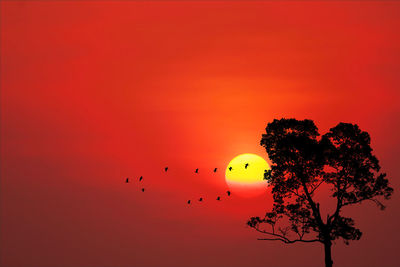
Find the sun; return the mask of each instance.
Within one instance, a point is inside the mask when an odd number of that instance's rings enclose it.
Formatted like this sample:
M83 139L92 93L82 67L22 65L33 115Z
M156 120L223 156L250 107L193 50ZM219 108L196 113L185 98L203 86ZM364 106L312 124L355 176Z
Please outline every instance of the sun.
M232 192L242 196L249 197L255 196L263 193L267 189L268 183L263 179L265 170L269 170L270 167L266 160L256 154L246 153L237 156L231 160L226 169L225 176L226 182L228 186L232 191Z

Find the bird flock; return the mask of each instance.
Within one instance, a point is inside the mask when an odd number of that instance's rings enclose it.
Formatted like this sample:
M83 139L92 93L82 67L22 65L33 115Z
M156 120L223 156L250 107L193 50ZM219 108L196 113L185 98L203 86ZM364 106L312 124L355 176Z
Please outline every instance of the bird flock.
M125 183L130 183L131 180L128 176L125 180ZM231 196L231 192L229 190L225 192L229 198ZM196 168L194 172L197 174L199 173L199 168ZM247 169L249 165L249 163L246 163L244 166L245 169ZM216 200L219 201L221 201L221 196L217 196ZM187 202L187 203L189 206L192 202L193 201L189 199ZM143 179L143 176L140 176L138 180L139 180L140 183ZM203 197L201 197L197 200L200 202L204 201L203 200ZM167 167L165 167L164 170L164 172L167 172L169 168ZM219 168L214 168L213 172L216 173L218 169ZM145 188L143 186L141 189L142 192L145 192ZM232 171L233 169L233 167L229 166L229 171Z

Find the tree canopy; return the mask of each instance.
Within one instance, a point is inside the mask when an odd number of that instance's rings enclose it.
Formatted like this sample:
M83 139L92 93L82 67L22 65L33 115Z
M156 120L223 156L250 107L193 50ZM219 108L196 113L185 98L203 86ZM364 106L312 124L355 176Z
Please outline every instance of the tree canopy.
M266 133L262 135L261 144L265 149L272 163L271 169L265 173L265 177L272 189L274 203L272 211L266 213L264 217L252 217L248 222L249 226L262 233L267 234L265 240L277 240L285 243L306 242L322 242L325 246L326 266L333 266L330 253L332 241L341 238L347 244L352 240L360 239L362 232L356 227L353 218L343 216L341 212L344 207L365 201L372 201L382 209L386 206L380 200L389 199L393 192L385 173L380 172L379 160L373 155L368 132L360 130L357 124L345 123L340 123L321 137L316 126L312 120L276 119L266 127ZM323 210L327 215L325 219L321 214L322 208L315 195L322 184L330 189L326 191L335 201L337 207L332 211Z

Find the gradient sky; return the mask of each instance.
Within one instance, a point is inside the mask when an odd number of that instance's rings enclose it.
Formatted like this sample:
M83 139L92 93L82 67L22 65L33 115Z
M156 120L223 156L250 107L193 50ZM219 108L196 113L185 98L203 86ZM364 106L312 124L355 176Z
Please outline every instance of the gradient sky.
M231 159L240 153L253 153L268 158L259 142L266 125L275 118L289 117L314 119L322 134L340 122L353 122L371 134L373 148L396 192L383 213L369 202L349 210L364 234L361 240L346 246L339 240L333 248L334 265L350 267L398 266L398 256L400 207L398 155L400 151L399 133L400 67L400 2L313 1L213 2L69 1L1 1L1 192L0 265L6 267L122 266L153 267L256 267L322 266L324 249L318 243L293 245L255 240L261 236L244 225L249 217L260 215L271 208L271 197L241 198L233 196L229 201L217 202L209 199L226 190L223 171L212 175L213 167L224 169ZM135 178L144 175L145 194L136 185L123 183L125 176ZM203 195L207 200L201 205L186 206L186 199ZM167 164L171 168L167 176L162 170ZM200 168L200 175L192 174L195 167Z

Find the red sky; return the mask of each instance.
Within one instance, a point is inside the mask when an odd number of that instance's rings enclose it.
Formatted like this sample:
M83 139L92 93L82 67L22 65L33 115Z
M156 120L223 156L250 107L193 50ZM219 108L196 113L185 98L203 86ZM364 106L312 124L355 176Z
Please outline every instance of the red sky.
M210 2L122 1L113 3L105 1L1 1L1 192L0 265L6 267L118 266L159 267L201 267L322 266L323 250L319 244L291 245L255 240L260 236L244 225L249 217L261 215L271 207L270 195L250 199L232 197L229 201L217 202L209 199L226 190L223 172L211 174L213 167L224 169L233 156L243 153L255 153L267 158L259 142L266 125L276 117L312 118L323 133L341 121L356 123L371 134L374 150L396 191L385 213L370 204L359 205L351 213L364 234L361 240L347 247L339 241L333 249L335 266L397 266L398 257L400 206L398 156L399 151L400 47L400 2L353 1L320 3L316 1ZM137 184L123 184L124 177L136 177L143 175L146 193L140 193ZM201 205L186 206L186 199L203 195L207 200ZM166 164L171 168L167 175L161 171ZM200 175L192 174L195 167L200 168Z

